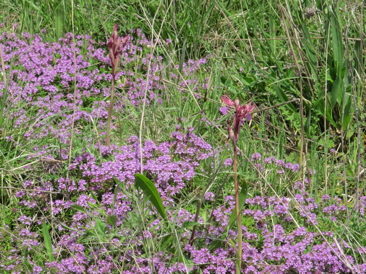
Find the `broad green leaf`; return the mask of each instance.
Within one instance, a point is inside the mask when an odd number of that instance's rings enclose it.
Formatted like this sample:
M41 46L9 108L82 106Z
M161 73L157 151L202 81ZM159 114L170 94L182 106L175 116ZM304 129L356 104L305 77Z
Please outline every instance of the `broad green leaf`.
M82 207L78 205L71 205L72 208L76 210L86 214L86 212L83 207Z
M96 219L95 228L99 236L105 236L106 226L106 224L102 221L100 219Z
M331 93L330 94L330 101L333 109L338 101L339 106L340 105L343 98L344 92L343 82L342 78L338 76L336 80L333 84Z
M107 223L113 226L115 226L117 221L117 217L115 215L111 215L107 217Z
M45 246L47 254L50 262L54 261L54 258L52 244L51 237L50 237L48 225L45 223L42 224L42 229L44 241Z
M164 219L166 218L166 214L165 209L162 203L162 200L155 185L145 176L141 174L135 174L135 182L136 186L142 190L147 197L149 197L150 202L152 203L158 212Z
M338 20L337 16L333 10L330 14L331 30L332 36L333 48L334 58L338 72L342 69L344 57L344 47L342 39L341 27ZM337 74L340 76L340 73Z

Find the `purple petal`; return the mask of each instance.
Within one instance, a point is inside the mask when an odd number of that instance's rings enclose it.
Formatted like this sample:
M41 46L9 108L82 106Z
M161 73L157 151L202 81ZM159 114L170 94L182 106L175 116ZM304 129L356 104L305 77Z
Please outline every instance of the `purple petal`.
M221 106L220 111L223 115L226 115L229 108L230 107L222 107Z

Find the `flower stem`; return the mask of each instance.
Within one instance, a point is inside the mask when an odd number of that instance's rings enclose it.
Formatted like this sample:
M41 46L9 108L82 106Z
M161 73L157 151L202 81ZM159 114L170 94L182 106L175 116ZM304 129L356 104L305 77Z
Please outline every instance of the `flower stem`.
M233 142L234 150L233 170L234 174L235 192L235 203L236 213L237 233L237 238L238 246L237 255L236 270L236 274L240 274L241 272L242 252L242 223L240 206L239 197L239 185L237 171L237 149L236 144L237 143Z
M113 74L112 79L111 95L110 102L108 110L107 126L106 135L106 146L110 147L110 135L111 119L113 107L114 99L114 91L115 81L115 77Z

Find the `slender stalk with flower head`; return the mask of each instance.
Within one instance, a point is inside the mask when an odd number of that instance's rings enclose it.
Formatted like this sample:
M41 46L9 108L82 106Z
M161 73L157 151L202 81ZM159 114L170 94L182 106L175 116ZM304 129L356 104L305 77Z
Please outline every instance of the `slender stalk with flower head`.
M237 99L233 101L227 95L223 95L221 99L225 103L227 107L221 108L220 111L225 115L229 107L235 107L235 113L232 127L229 123L227 130L228 130L229 138L233 145L234 154L233 165L233 172L235 187L235 203L236 217L237 227L238 247L237 254L236 273L240 274L241 269L242 253L242 224L240 208L239 199L239 185L237 171L237 154L238 150L237 148L237 144L239 137L241 124L245 123L244 122L244 117L249 122L252 118L250 114L255 107L256 106L251 104L251 103L241 106L239 100Z
M127 35L123 38L119 37L118 34L118 29L116 23L114 26L114 31L108 43L109 55L111 61L112 67L112 79L111 96L108 111L107 125L106 140L106 144L109 148L110 142L110 126L114 100L115 78L116 77L117 69L119 61L120 54L122 53L122 49L129 41L129 36Z

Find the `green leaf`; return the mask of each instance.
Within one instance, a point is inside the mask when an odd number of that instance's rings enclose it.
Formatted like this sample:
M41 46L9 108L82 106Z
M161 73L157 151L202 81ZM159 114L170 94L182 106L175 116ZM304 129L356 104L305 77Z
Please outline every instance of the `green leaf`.
M47 254L50 262L54 261L54 258L52 244L51 238L49 232L49 228L47 224L45 223L42 224L42 229L44 241L45 246Z
M315 110L319 112L321 115L325 115L325 116L327 119L332 125L332 126L337 127L337 125L333 118L332 113L332 109L330 105L330 103L326 102L326 107L324 103L324 98L320 98L319 100L315 101L315 103L313 105Z
M338 76L340 76L340 70L342 69L344 57L344 47L342 39L341 27L338 20L337 16L334 11L330 12L331 29L333 46L334 59L338 70Z
M164 219L166 218L166 214L165 209L162 203L162 200L155 185L145 176L141 174L135 174L135 185L143 191L145 196L147 196L158 212Z
M241 77L241 79L244 85L249 86L251 86L255 81L255 79L251 77L248 77L245 76Z
M98 202L98 199L96 195L92 192L90 193L93 199L97 202Z
M115 183L121 188L119 189L124 189L124 185L121 183L123 182L121 182L116 178L115 177L113 178Z
M334 79L333 79L331 74L329 69L326 73L326 81L328 81L332 83L334 83Z
M181 227L182 229L187 228L192 228L196 225L200 225L200 223L196 222L189 221L185 221L185 223L184 221Z
M161 249L167 251L172 252L170 253L175 253L173 246L174 246L173 241L174 240L173 236L169 234L170 235L167 235L161 238Z
M72 208L76 210L86 214L86 212L83 207L82 207L78 205L71 205Z
M96 219L95 228L99 236L105 236L106 226L106 224L102 221L100 219Z
M242 209L246 200L247 195L248 191L248 185L246 181L244 180L241 184L241 190L239 194L239 206L240 210ZM232 226L235 223L237 214L236 215L236 210L235 207L230 217L229 222L229 223L226 230L228 231Z
M312 42L311 36L306 24L301 24L303 31L304 36L305 48L306 54L311 63L313 69L317 67L317 60L316 53L314 49L313 40ZM316 77L316 74L315 75Z
M311 118L312 114L310 109L307 119L306 118L306 122L304 128L305 132L307 136L307 138L311 139L312 135L311 137Z
M107 217L107 223L113 226L115 226L117 221L117 217L115 215L111 215Z
M339 106L341 102L343 97L344 92L343 91L344 87L343 86L343 81L341 77L339 76L338 76L333 84L331 93L330 94L330 102L333 109L338 101Z
M211 242L208 247L209 250L212 251L216 250L216 249L224 247L224 241L220 240L215 240Z
M92 209L94 209L98 208L98 205L95 204L90 202L87 202L89 207Z
M287 95L282 91L281 87L280 87L276 85L273 86L273 87L275 91L281 102L282 103L289 101ZM297 112L296 108L294 107L292 103L287 104L285 106L291 110L293 112Z
M343 130L347 130L349 124L352 118L353 110L351 96L347 94L346 93L345 99L343 103L345 104L343 110L343 117L342 126Z

